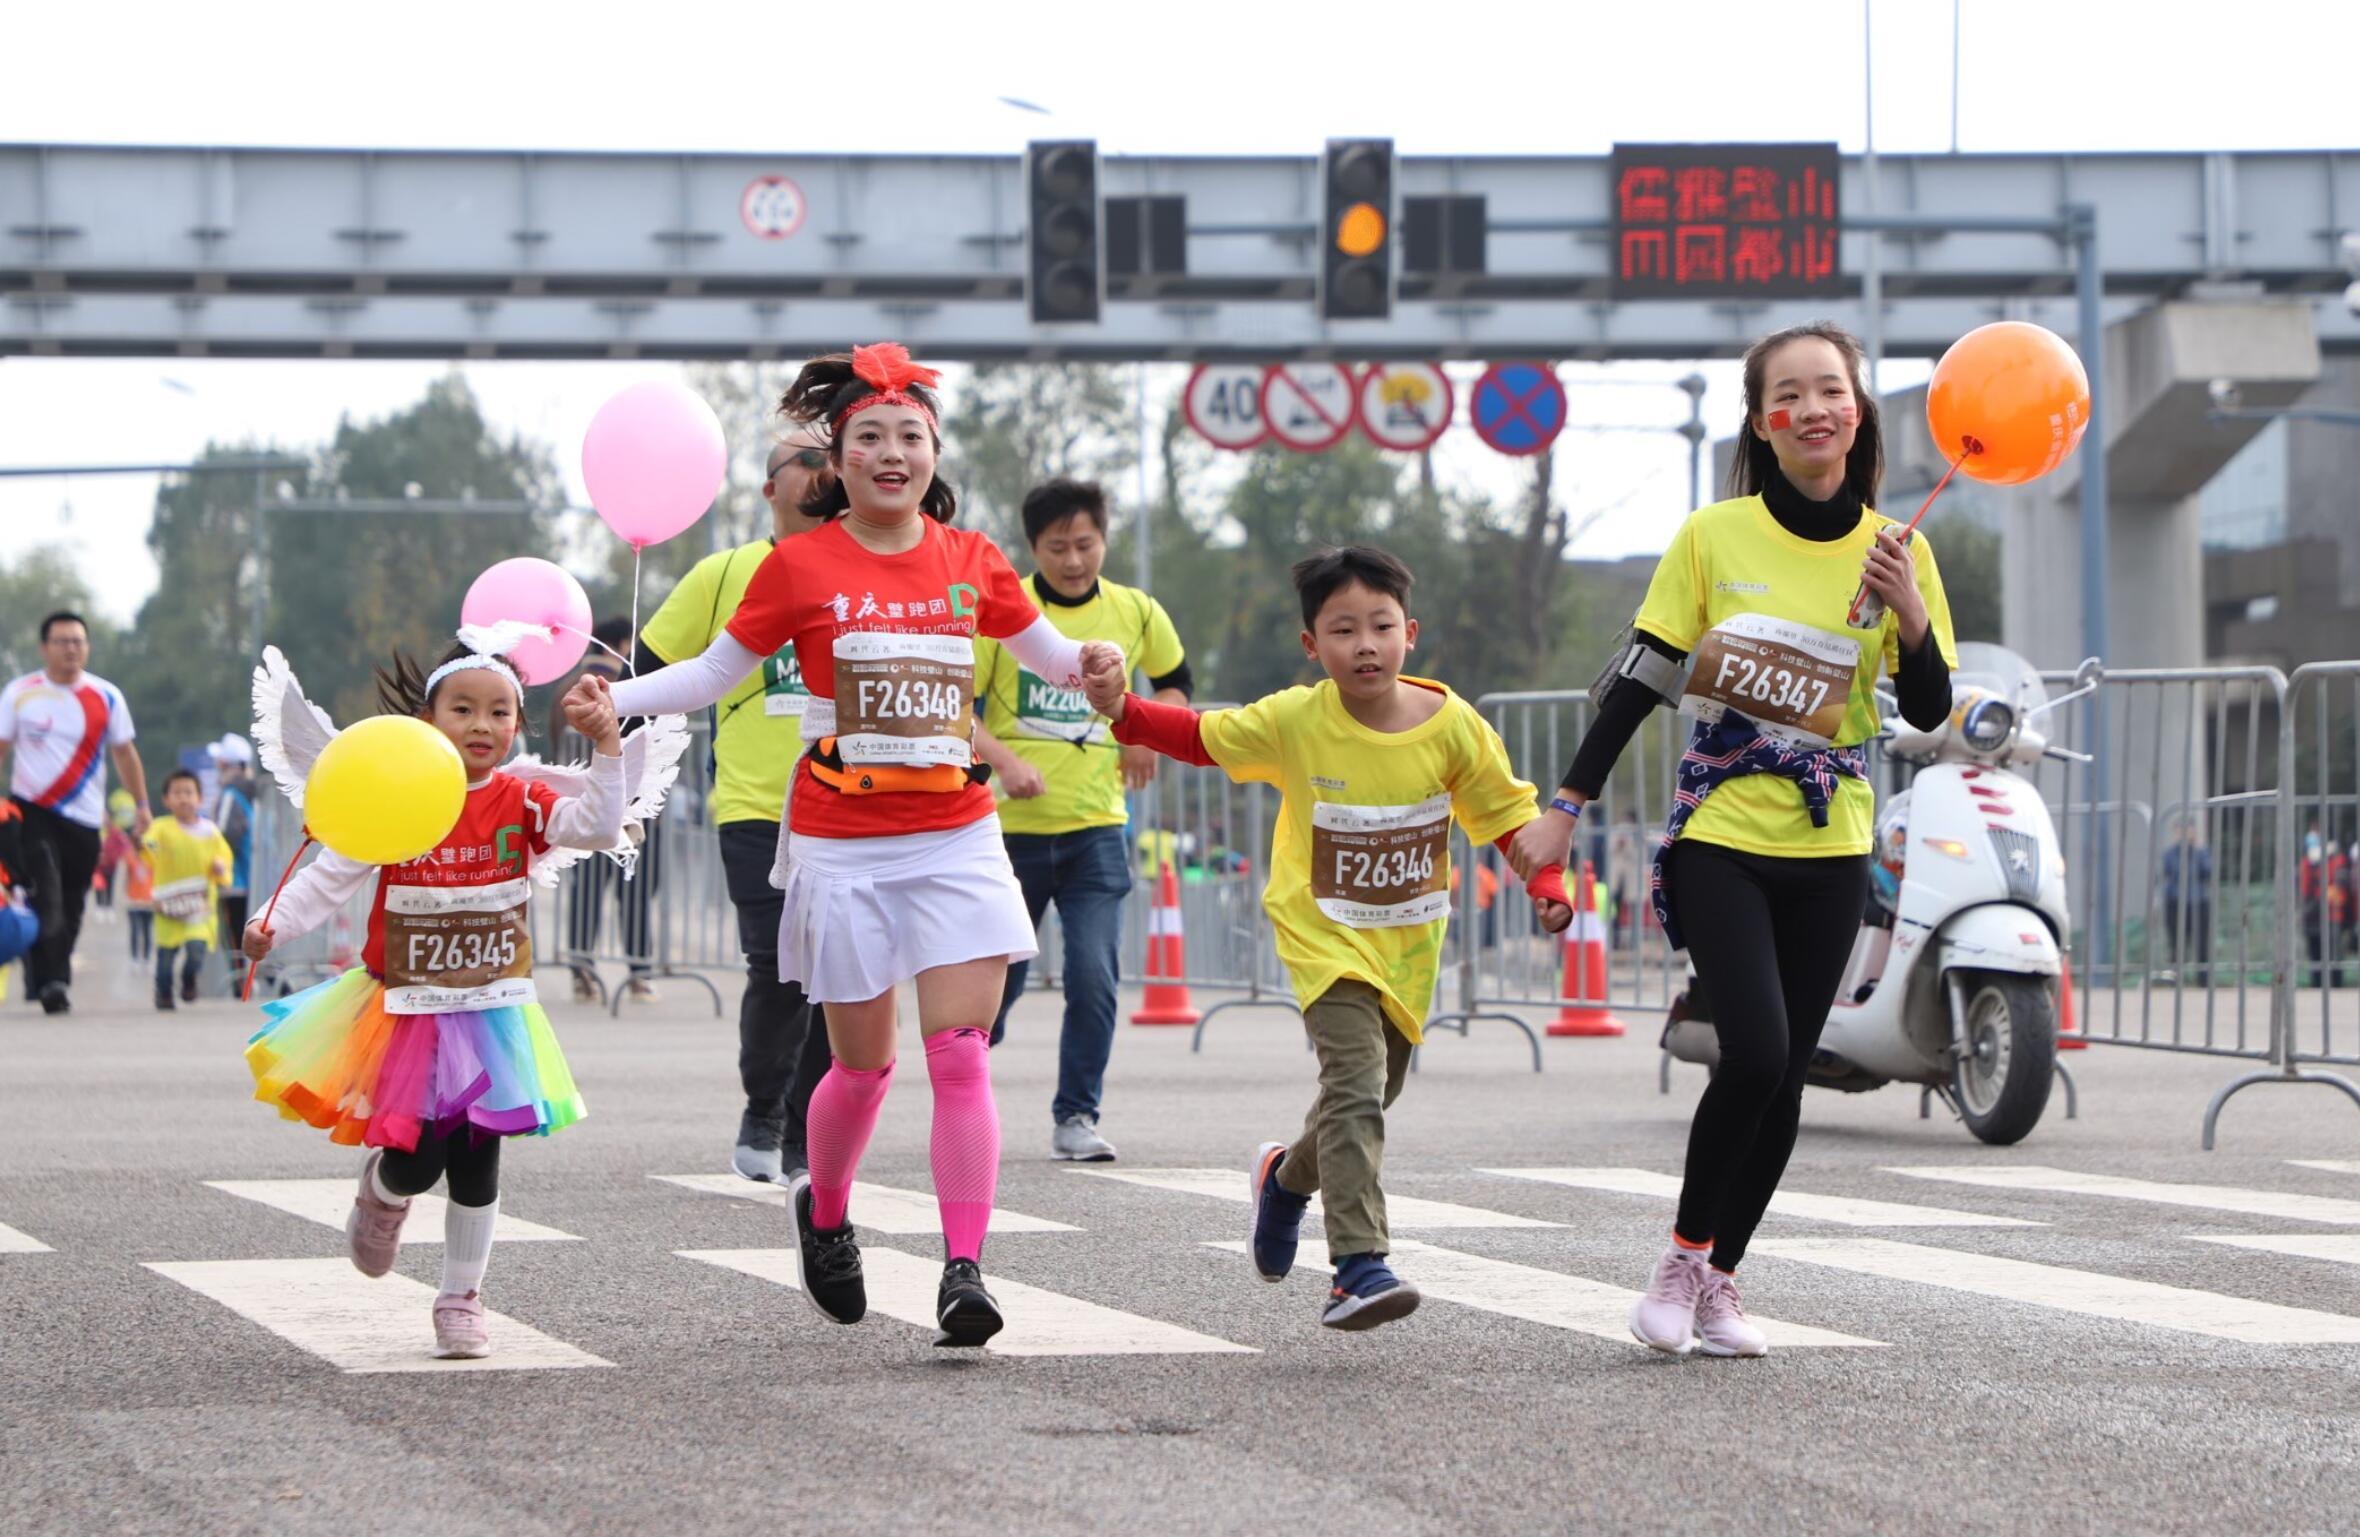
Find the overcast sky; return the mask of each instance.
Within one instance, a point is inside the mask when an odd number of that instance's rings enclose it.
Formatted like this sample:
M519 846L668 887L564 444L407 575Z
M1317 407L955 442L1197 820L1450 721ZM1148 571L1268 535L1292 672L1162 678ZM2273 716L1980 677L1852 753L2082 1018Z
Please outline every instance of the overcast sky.
M1106 152L1311 153L1330 135L1387 133L1404 153L1600 153L1617 140L1864 140L1862 9L1858 3L1492 4L958 4L761 5L682 0L658 8L420 0L394 7L218 2L17 8L9 19L0 142L755 151L1013 152L1040 134L1096 137ZM1961 0L1957 145L1965 151L2353 147L2356 8L2351 0L2246 0L2232 7L2168 0ZM212 439L324 440L340 415L377 416L415 399L444 364L26 359L0 360L0 464L182 460ZM111 612L126 618L158 578L143 546L154 480L0 481L0 524L8 547L54 539L71 546ZM1663 433L1582 433L1560 454L1562 490L1578 515L1599 513L1576 552L1599 557L1659 549L1687 507L1685 445ZM1876 143L1881 151L1939 151L1952 147L1952 6L1944 0L1874 0ZM582 426L606 394L664 365L500 363L465 368L495 424L555 443L570 476ZM1677 423L1687 406L1676 390L1591 386L1593 376L1669 382L1684 366L1568 369L1575 422ZM1460 424L1438 450L1444 474L1505 491L1513 474ZM1708 367L1707 419L1726 434L1737 409L1730 368ZM1003 95L1048 107L1047 118L1003 106ZM1887 387L1911 383L1924 369L1896 364Z

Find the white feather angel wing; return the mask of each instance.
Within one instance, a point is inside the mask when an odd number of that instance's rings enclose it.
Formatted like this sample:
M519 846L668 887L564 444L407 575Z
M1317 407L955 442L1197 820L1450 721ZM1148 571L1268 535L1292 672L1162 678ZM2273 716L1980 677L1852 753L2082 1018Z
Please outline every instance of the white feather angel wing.
M692 738L685 718L680 715L652 716L643 728L624 739L625 835L610 849L555 848L532 863L531 878L542 887L554 888L562 871L597 853L603 853L629 874L635 870L639 846L634 825L656 820L678 775L681 760ZM503 771L526 781L543 783L561 797L578 797L588 792L590 767L549 765L527 754L504 764Z
M252 737L260 760L295 806L303 807L306 781L311 767L338 729L328 715L309 700L281 651L268 646L253 673L252 698L254 713Z

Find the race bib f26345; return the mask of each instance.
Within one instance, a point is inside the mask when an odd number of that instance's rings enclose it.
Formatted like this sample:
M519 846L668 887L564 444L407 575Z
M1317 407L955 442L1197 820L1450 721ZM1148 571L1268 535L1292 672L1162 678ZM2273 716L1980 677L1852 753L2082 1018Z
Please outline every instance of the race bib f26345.
M529 881L522 877L490 886L460 887L388 886L384 898L385 1011L395 1014L451 1013L518 1006L535 1000L531 938L526 918Z

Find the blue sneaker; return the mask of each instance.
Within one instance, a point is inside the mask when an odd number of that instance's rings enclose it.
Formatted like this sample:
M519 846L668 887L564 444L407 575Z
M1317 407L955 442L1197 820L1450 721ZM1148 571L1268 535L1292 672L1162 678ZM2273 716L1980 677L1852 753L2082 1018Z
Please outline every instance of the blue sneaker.
M1266 1282L1282 1282L1290 1272L1297 1252L1301 1222L1310 1198L1294 1194L1279 1184L1275 1173L1286 1152L1284 1143L1268 1142L1259 1146L1250 1176L1251 1216L1249 1251L1257 1274Z
M1333 1287L1321 1314L1322 1326L1342 1330L1363 1330L1410 1315L1421 1301L1419 1292L1392 1272L1381 1253L1346 1256L1338 1261Z

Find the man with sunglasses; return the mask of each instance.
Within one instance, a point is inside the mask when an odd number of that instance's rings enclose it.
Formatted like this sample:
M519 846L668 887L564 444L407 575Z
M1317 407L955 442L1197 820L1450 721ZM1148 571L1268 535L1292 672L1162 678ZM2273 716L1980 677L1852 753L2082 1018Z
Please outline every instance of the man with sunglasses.
M777 951L783 894L770 884L788 777L802 750L799 721L809 697L791 646L785 646L720 702L713 711L714 786L710 806L749 972L740 1010L740 1077L746 1100L731 1163L747 1179L784 1185L805 1169L804 1126L810 1095L830 1063L825 1025L798 985L780 980ZM773 535L708 557L695 565L641 629L640 670L695 658L728 626L755 573L776 544L823 526L800 509L831 473L823 441L812 427L799 426L770 450L762 489L773 515Z

